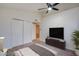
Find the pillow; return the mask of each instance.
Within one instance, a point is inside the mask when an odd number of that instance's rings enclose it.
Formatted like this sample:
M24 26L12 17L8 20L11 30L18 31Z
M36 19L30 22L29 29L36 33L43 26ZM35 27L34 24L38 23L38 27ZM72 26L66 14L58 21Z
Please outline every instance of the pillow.
M14 54L15 52L15 56L22 56L20 52L21 51L15 51Z

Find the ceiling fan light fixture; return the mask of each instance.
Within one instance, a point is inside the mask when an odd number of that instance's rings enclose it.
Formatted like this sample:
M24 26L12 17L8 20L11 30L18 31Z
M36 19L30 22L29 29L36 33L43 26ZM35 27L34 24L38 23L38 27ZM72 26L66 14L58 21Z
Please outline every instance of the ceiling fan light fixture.
M50 7L48 7L49 12L51 10L53 9Z

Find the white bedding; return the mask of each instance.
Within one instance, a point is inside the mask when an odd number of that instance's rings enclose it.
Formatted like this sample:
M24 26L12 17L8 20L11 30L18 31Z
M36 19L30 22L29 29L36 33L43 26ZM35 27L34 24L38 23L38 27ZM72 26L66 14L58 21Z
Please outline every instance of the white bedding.
M22 56L20 52L21 51L16 51L14 52L16 56Z
M39 56L39 54L38 54L28 47L24 48L23 48L17 51L15 51L15 55L18 56L22 56L20 55L27 56Z
M14 52L16 56L39 56L39 54L38 54L30 48L28 47L20 49L19 50ZM37 43L35 43L36 45L46 49L51 52L55 55L57 55L57 52L49 48L47 48L47 47Z

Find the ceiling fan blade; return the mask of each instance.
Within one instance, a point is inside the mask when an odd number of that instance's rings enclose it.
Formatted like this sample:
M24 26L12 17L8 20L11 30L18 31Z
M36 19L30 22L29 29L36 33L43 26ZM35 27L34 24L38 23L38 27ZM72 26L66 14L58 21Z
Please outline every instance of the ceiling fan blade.
M60 3L54 3L53 6L55 6L59 4Z
M37 10L47 9L48 8L41 8Z
M60 9L54 8L51 9L58 11Z
M46 3L48 7L52 7L53 6L49 3Z

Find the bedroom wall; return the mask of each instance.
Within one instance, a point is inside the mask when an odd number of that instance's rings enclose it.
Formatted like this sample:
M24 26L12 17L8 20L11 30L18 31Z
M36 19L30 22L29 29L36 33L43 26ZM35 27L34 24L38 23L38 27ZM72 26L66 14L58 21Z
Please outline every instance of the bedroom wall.
M44 42L45 40L45 39L48 35L49 37L49 32L48 32L50 27L64 27L64 39L66 42L66 48L69 49L74 50L74 45L72 39L72 32L76 30L79 30L79 7L75 8L68 10L62 12L57 14L46 16L41 23L41 37Z
M5 37L4 48L11 48L12 47L12 43L11 30L11 22L13 18L17 18L20 19L25 20L24 22L24 43L26 43L31 42L34 38L34 32L35 34L34 29L34 27L32 23L31 22L33 21L36 19L40 20L39 19L40 17L36 14L29 11L16 9L8 8L0 7L0 35L1 37ZM32 21L30 22L25 21L27 20L30 21Z

